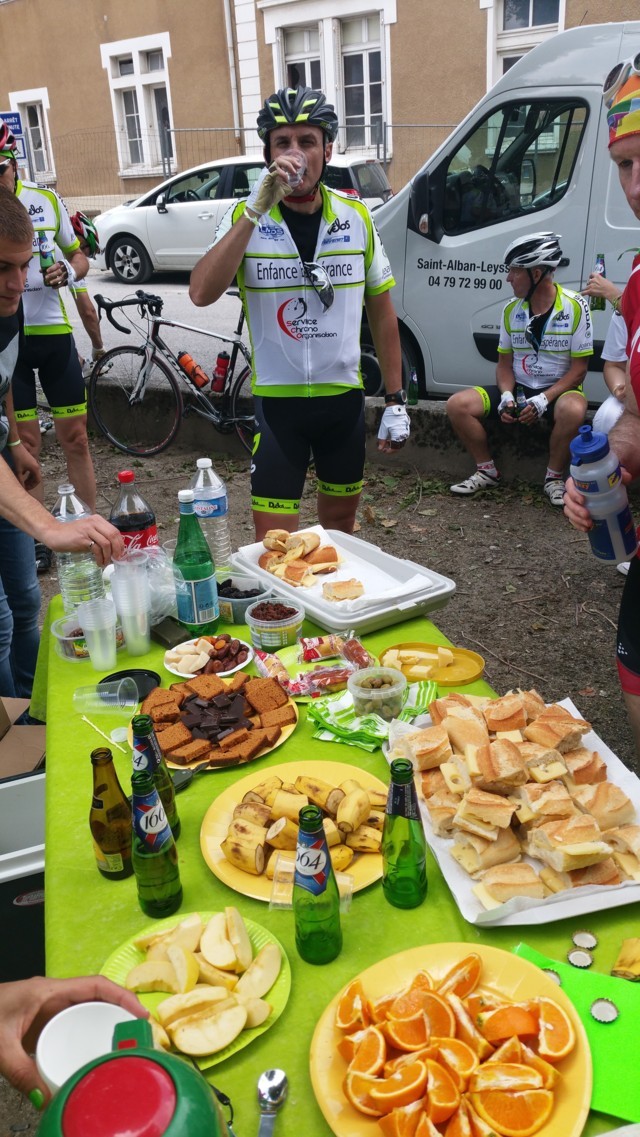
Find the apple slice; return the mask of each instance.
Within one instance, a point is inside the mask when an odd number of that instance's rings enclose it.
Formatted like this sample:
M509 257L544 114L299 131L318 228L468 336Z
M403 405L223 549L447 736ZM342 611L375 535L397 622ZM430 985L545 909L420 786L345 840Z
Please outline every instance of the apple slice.
M277 978L282 964L280 949L274 942L268 942L262 948L249 967L240 978L235 990L238 995L260 998L270 990Z
M236 970L237 960L235 951L227 933L227 926L225 913L216 913L211 917L202 934L200 945L200 951L208 963L223 970Z
M268 1018L273 1008L269 1003L262 999L258 998L248 997L240 995L237 1000L247 1009L247 1017L246 1028L249 1028L261 1026Z
M162 930L140 935L133 940L134 946L140 951L144 952L161 943L179 942L193 951L197 951L202 931L202 920L198 914L192 914L177 924Z
M183 1053L195 1057L204 1056L220 1051L230 1044L241 1033L247 1021L247 1008L238 1003L215 1013L215 1009L208 1013L179 1020L168 1032L175 1047Z
M253 959L253 951L249 936L243 919L238 909L229 905L225 910L226 925L228 937L233 947L237 961L237 971L244 972L249 968Z
M201 953L195 953L195 957L198 963L199 969L200 982L207 985L218 986L222 986L230 990L234 989L237 985L238 977L235 973L224 971L210 964Z
M214 1004L218 1004L229 998L229 990L223 987L208 987L198 986L189 992L172 996L162 1001L157 1008L156 1015L159 1021L165 1028L173 1024L177 1019L211 1009Z
M170 944L167 949L168 960L175 972L177 980L179 993L185 993L191 991L195 986L199 977L199 971L198 962L193 953L179 944Z
M171 1041L164 1027L151 1015L149 1022L151 1027L153 1044L154 1048L168 1051L171 1050Z
M140 992L152 992L157 991L175 994L179 992L178 980L174 969L171 963L167 961L146 961L131 969L125 980L125 987L131 991Z

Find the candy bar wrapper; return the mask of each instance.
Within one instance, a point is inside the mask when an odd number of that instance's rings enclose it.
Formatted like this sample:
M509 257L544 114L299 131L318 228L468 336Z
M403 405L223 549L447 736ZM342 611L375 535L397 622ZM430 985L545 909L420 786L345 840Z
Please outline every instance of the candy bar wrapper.
M344 643L340 653L343 658L357 670L361 670L369 667L375 665L375 660L364 647L362 643L353 632L350 632Z
M338 635L331 634L326 636L312 637L301 637L298 641L299 648L298 657L298 663L309 663L325 659L336 658L340 656L345 639Z
M275 655L270 654L258 649L254 649L254 663L260 675L264 678L274 678L290 697L293 692L289 691L292 682L288 672L281 660Z

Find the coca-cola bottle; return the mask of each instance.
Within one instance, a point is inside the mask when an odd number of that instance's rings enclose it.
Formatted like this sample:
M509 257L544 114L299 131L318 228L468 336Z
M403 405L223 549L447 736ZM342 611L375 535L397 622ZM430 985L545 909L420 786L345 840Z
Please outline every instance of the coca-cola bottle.
M133 471L125 470L117 474L120 485L120 493L112 509L109 520L121 532L126 550L140 550L150 546L158 546L158 539L155 514L146 500L137 490L134 485L135 477Z

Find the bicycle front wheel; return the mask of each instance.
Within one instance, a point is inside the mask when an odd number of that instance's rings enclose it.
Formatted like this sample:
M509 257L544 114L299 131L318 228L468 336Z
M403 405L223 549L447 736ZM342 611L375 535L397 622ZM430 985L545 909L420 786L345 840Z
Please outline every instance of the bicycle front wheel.
M251 387L251 369L247 366L233 379L230 394L230 407L234 427L245 449L251 455L256 428L254 413L254 402Z
M183 402L178 382L162 359L157 356L153 358L142 397L134 395L145 359L144 348L118 347L107 352L96 363L91 374L88 392L89 408L100 431L115 447L128 454L140 457L151 456L164 450L174 439L180 426L183 410Z

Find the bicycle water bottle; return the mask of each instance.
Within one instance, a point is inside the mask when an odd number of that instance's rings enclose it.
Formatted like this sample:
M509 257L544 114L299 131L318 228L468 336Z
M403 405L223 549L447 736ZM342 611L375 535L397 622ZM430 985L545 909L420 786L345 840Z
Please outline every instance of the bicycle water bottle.
M205 387L209 382L208 377L200 365L193 359L189 353L183 351L178 353L177 358L179 365L188 378L196 387L201 388Z
M223 392L230 363L230 355L225 351L221 351L218 355L213 373L211 387L212 392L219 393Z
M105 588L101 570L88 548L86 552L74 552L56 553L59 586L66 615L72 615L82 601L105 597ZM59 498L51 512L60 522L71 523L91 515L91 511L75 492L74 485L61 483L58 487Z
M610 448L607 435L592 431L590 425L583 425L570 444L572 462L570 472L577 489L585 498L585 504L593 520L593 526L588 534L593 554L604 562L617 563L631 559L637 552L637 539L628 501L626 489L621 480L621 472L618 458Z
M199 458L197 462L197 471L190 484L194 494L195 512L200 522L202 530L213 555L218 580L224 580L231 572L231 540L228 522L228 500L225 483L213 470L210 458Z

